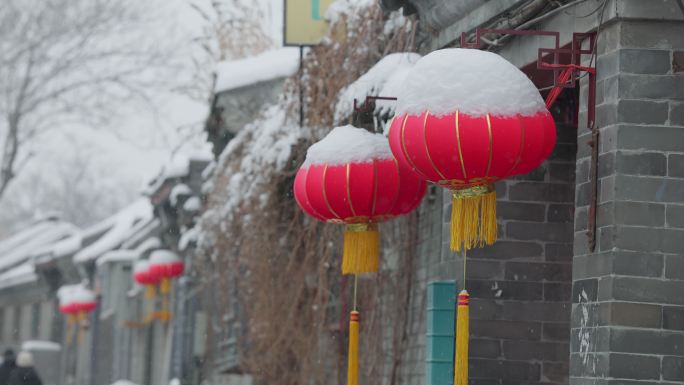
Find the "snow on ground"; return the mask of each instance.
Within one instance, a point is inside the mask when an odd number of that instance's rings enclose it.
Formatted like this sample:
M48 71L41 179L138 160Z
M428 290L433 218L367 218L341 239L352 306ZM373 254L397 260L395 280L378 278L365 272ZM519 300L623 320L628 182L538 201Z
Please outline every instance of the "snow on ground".
M517 115L529 116L546 110L545 104L538 90L527 76L511 63L495 53L473 49L452 48L434 51L420 59L409 72L399 92L396 111L397 115L405 113L416 115L429 111L437 116L457 111L474 116L481 116L486 114L499 115Z
M94 226L99 229L103 228L107 229L103 235L93 243L77 252L73 258L75 263L83 263L97 258L106 252L114 249L121 245L123 241L136 232L135 229L136 224L150 220L153 215L152 206L147 198L141 198L119 212Z
M290 76L297 72L299 65L299 49L295 47L284 47L282 48L268 51L252 57L237 60L222 62L217 65L216 74L216 81L214 91L216 93L227 91L261 82Z
M363 75L340 92L335 110L335 122L339 123L347 119L353 112L353 103L356 98L358 105L363 104L366 96L381 96L396 97L401 86L409 70L417 63L422 56L416 53L393 53L384 57ZM391 111L396 103L396 101L390 101L376 100L376 111L381 110Z
M336 127L324 138L310 147L307 152L306 159L302 167L306 167L310 165L320 164L335 165L356 162L360 163L369 162L375 159L394 159L387 138L381 134L375 134L363 129L349 125Z

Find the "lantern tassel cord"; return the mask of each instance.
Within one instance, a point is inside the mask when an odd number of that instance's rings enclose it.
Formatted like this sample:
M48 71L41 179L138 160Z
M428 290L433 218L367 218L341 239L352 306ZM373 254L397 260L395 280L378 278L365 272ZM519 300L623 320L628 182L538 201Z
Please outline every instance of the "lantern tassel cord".
M158 315L159 320L163 322L168 322L171 318L169 302L171 301L169 300L171 289L171 280L165 277L161 279L160 286L160 292L162 295L161 302L162 300L162 308Z
M355 274L377 272L379 267L379 260L380 238L377 224L373 223L347 224L344 236L342 271L343 274Z
M492 244L496 241L497 235L496 208L496 193L492 185L488 186L477 186L466 189L454 190L453 194L451 224L451 250L456 251L466 250Z
M85 311L79 311L77 315L77 331L78 329L77 340L79 345L82 343L85 337L85 324L87 320Z
M356 274L355 276L353 300L353 309L350 314L349 333L348 364L347 385L359 385L359 313L357 310L356 296L357 288L357 283L358 277Z
M68 347L72 344L74 335L74 328L77 327L77 318L75 314L68 314L67 317L67 328L66 343Z

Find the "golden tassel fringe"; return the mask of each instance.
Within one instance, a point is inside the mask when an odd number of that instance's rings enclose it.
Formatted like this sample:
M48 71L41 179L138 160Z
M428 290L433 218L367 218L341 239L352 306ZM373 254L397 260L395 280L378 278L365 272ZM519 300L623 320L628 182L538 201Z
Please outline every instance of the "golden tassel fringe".
M71 345L73 341L74 327L78 327L77 324L77 316L74 314L68 314L67 317L67 329L66 342L67 346Z
M359 385L359 313L355 311L350 312L349 335L348 365L347 381L347 385Z
M453 203L451 221L451 241L450 245L452 251L460 251L462 248L466 250L492 244L496 241L497 237L496 206L496 193L492 185L488 186L478 186L466 189L458 190L454 190L453 195Z
M456 333L456 340L455 338L456 349L454 361L454 385L468 385L468 355L469 333L469 295L466 290L460 292L458 299L457 316Z
M377 224L361 223L363 224L353 224L347 225L344 235L344 239L342 269L342 274L355 274L377 272L379 267L379 261L380 239Z
M145 285L145 298L150 299L154 299L156 296L156 289L155 285L149 284L147 285Z
M171 280L168 278L162 278L159 285L160 291L161 294L166 295L170 293L171 291Z

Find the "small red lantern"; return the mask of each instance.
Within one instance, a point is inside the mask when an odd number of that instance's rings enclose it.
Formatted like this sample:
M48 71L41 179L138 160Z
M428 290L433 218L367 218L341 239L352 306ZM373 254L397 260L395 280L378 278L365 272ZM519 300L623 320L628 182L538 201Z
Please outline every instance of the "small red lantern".
M140 260L135 263L133 270L133 276L135 281L139 284L145 286L146 290L146 298L151 299L155 297L155 288L160 280L158 276L151 273L150 269L150 265L149 261L145 260Z
M155 250L150 254L149 269L150 274L160 281L160 291L164 294L170 293L171 285L170 279L180 277L184 271L184 264L178 255L168 250Z
M67 319L69 327L69 334L67 340L71 342L71 327L77 323L85 328L86 322L87 314L95 310L97 306L97 301L95 293L79 284L77 285L69 285L63 286L59 289L57 294L59 299L59 311L63 314L67 315ZM80 332L79 334L79 340L83 339Z
M497 181L515 175L528 173L540 165L552 152L556 137L555 124L534 84L517 68L496 54L472 49L445 49L430 53L418 61L409 73L398 99L397 113L391 124L389 138L392 151L399 162L414 170L426 180L453 190L451 249L456 251L494 243L497 237L496 220L496 195L492 184Z
M378 271L380 240L377 225L378 223L409 212L417 207L425 194L426 184L407 166L396 161L392 155L386 137L351 126L336 127L322 140L309 148L306 160L297 173L294 184L294 195L299 206L309 215L321 221L348 225L345 232L342 269L343 275Z

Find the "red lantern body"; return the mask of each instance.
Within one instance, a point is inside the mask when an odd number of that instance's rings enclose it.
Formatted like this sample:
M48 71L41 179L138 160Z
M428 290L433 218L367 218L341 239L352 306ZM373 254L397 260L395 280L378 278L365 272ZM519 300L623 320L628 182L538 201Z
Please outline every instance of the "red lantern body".
M460 189L486 185L510 176L528 173L540 165L550 154L555 144L556 136L555 124L549 112L541 112L531 116L518 115L509 117L488 115L475 117L457 112L439 116L426 112L421 115L400 115L392 121L390 131L390 145L395 156L402 162L407 164L427 180L450 189Z
M184 264L178 255L168 250L156 250L151 253L149 263L149 274L157 279L160 283L160 291L164 294L170 293L171 289L171 284L170 279L180 276L184 270Z
M294 187L295 197L301 208L314 218L331 223L353 224L364 223L378 223L409 212L417 207L425 193L426 184L406 166L402 165L393 159L382 159L364 163L350 163L330 166L319 164L300 169L296 175Z
M408 213L418 206L426 191L426 183L406 165L396 161L393 157L386 138L352 126L336 127L325 139L308 149L306 163L299 169L294 182L294 196L299 206L309 215L321 221L348 225L345 232L342 270L345 275L378 271L380 241L377 223Z

